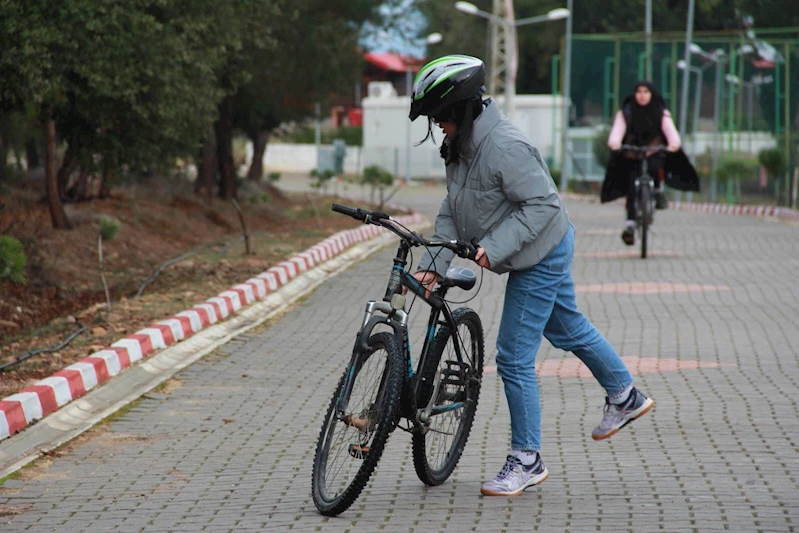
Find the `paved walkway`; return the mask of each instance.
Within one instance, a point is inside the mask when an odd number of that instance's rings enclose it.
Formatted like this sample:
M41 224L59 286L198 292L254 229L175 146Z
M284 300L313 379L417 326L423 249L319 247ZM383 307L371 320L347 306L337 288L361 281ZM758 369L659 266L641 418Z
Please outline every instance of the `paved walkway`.
M64 450L26 470L0 488L0 528L4 531L418 531L792 531L799 526L799 287L799 235L796 227L752 218L668 211L657 214L651 259L641 260L619 240L621 208L571 202L568 207L578 234L574 271L581 308L627 359L640 387L657 400L656 410L608 441L593 442L589 434L602 415L603 392L571 356L544 344L538 358L544 416L544 458L551 473L549 481L515 499L480 497L478 486L500 468L510 439L507 407L498 375L492 369L504 278L486 273L480 294L470 303L482 316L487 336L487 367L475 425L461 463L447 484L425 489L414 473L407 434L395 432L371 484L349 511L332 520L318 515L310 498L311 466L322 415L347 359L366 299L382 296L394 248L386 248L324 284L278 321L247 333L177 375L166 390L154 392L105 425L84 435ZM414 188L395 200L434 213L443 195L441 188ZM424 310L418 305L411 340L418 348Z

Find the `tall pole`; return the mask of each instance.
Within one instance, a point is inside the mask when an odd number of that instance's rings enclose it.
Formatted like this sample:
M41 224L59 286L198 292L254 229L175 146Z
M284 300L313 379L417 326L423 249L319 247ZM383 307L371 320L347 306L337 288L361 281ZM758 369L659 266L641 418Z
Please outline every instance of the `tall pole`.
M411 132L411 120L405 120L406 126L406 146L405 169L405 181L406 185L410 184L411 176L410 168L411 166L411 149L412 145ZM412 98L412 70L410 65L406 65L406 94L408 98Z
M645 76L647 80L652 81L652 62L653 58L652 45L652 0L646 0L646 20L645 24L646 44L646 57Z
M720 108L723 78L722 77L722 63L717 54L715 67L716 71L715 75L716 79L715 83L714 106L714 127L715 129L714 144L712 155L711 180L710 201L716 202L717 177L716 170L717 172L718 157L720 149L720 140L719 136L720 128L719 122L720 114Z
M572 37L573 26L572 23L574 15L573 4L573 0L568 0L567 5L569 12L569 16L566 20L566 28L565 45L563 65L563 74L564 78L562 95L563 101L563 121L561 135L561 178L560 189L562 193L567 192L567 186L569 177L566 171L567 167L568 130L570 110L571 57Z
M694 23L695 0L689 0L689 4L687 21L685 42L684 59L686 66L682 82L680 111L679 118L679 131L684 132L686 128L687 116L688 97L690 76L690 71L688 68L691 63L691 52L690 47L692 40L693 27Z
M505 98L506 116L512 123L515 119L515 107L516 79L518 60L518 44L517 42L513 0L505 0L505 12L506 49L506 56Z
M703 70L698 68L691 67L690 70L694 72L697 77L695 91L695 97L692 128L693 148L693 158L694 162L698 153L698 137L697 139L700 111L701 92L702 84L702 76Z

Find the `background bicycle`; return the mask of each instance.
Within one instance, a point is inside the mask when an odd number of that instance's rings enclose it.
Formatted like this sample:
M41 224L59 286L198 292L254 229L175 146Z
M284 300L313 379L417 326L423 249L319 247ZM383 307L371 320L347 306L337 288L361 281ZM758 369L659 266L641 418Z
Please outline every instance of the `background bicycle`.
M654 221L655 203L654 193L655 185L654 180L649 174L647 155L653 152L662 151L667 149L665 145L642 146L623 144L621 150L632 151L641 161L641 169L639 177L633 183L634 190L633 201L635 202L636 226L640 236L641 258L646 258L649 242L650 227Z

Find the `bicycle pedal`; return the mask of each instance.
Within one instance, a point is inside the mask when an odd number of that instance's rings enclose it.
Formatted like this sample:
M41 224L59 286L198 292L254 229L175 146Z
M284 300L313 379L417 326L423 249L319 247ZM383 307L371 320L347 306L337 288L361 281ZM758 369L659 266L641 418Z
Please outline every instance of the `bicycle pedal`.
M356 444L350 444L348 449L349 453L353 458L365 460L367 458L370 448L369 446L360 445Z

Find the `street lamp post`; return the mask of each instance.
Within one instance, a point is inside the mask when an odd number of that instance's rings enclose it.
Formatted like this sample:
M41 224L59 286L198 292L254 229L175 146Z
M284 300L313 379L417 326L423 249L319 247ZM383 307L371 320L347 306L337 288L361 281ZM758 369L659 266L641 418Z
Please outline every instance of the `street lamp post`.
M728 74L725 78L728 83L741 86L746 90L747 108L747 128L749 135L749 151L752 152L753 111L755 91L759 91L761 84L773 82L773 80L770 76L753 78L751 81L744 81L732 74Z
M710 201L715 202L717 198L717 175L718 157L721 147L720 138L720 127L719 123L721 99L723 88L722 89L724 79L722 76L723 65L729 58L723 49L717 49L712 53L708 53L696 44L692 43L690 47L691 52L711 62L715 65L714 115L713 121L714 125L714 139L712 156Z
M683 62L690 65L691 55L690 47L692 40L694 22L695 0L689 0L688 16L686 26L686 36ZM681 100L679 118L679 127L680 131L685 131L687 119L687 105L689 86L689 80L690 76L687 71L682 81Z
M697 138L701 95L702 81L704 71L710 64L699 67L688 65L684 60L681 60L676 63L678 68L685 71L688 70L696 74L697 78L695 90L695 96L692 125L692 134L694 141L694 159L698 153L697 147L698 143ZM686 71L686 76L690 75Z
M505 71L505 114L512 121L515 117L515 87L518 62L518 46L516 38L516 28L525 25L570 18L570 10L562 8L556 8L543 15L516 20L500 17L482 10L470 2L459 1L454 4L456 9L464 13L481 17L502 25L506 30L509 37ZM508 11L511 17L513 13L512 6L512 0L506 0Z
M569 110L568 103L570 87L570 77L572 21L571 17L573 0L568 0L568 8L559 8L553 9L543 15L513 20L513 0L505 0L506 8L509 18L503 18L481 10L471 2L459 1L455 3L455 8L461 12L482 17L502 25L508 34L507 45L505 75L505 113L509 120L514 121L515 117L515 90L518 61L518 49L516 28L520 26L556 20L567 19L566 25L566 47L563 65L564 71L564 83L563 87L564 109L562 136L562 159L565 159ZM562 173L561 188L564 192L566 180Z

